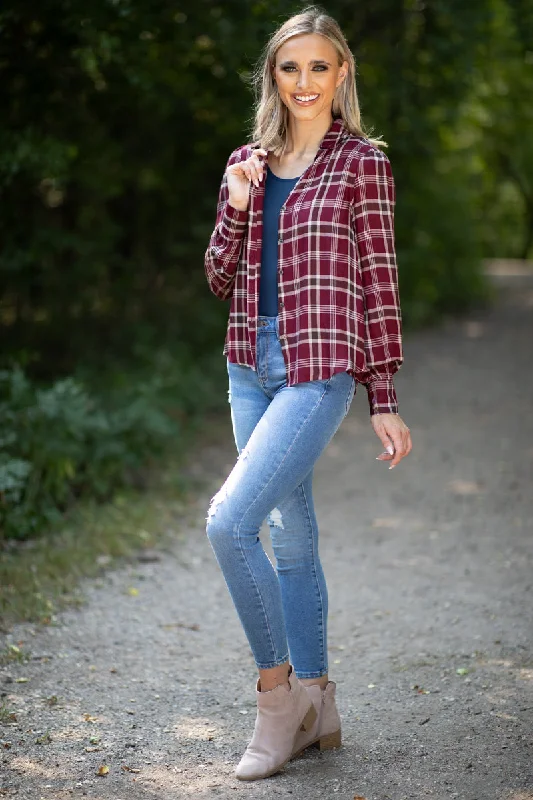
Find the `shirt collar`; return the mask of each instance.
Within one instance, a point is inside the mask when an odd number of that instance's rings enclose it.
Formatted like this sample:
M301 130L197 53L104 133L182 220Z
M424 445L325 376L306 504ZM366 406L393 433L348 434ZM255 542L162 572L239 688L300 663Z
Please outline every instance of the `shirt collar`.
M341 117L334 119L330 127L324 136L318 149L333 149L341 138L345 136L347 132Z

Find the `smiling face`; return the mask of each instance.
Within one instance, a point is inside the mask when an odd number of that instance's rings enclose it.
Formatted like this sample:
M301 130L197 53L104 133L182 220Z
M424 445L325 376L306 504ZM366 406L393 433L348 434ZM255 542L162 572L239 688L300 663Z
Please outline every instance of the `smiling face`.
M345 79L348 69L348 62L344 61L340 66L336 48L321 34L303 34L291 38L277 49L273 74L281 99L297 120L313 120L323 114L329 115L336 90Z

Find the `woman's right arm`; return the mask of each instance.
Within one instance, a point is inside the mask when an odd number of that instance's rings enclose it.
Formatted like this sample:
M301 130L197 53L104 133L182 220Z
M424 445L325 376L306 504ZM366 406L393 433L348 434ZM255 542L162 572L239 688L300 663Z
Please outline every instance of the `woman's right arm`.
M248 223L248 209L250 180L257 184L262 178L263 168L259 156L268 154L263 149L256 149L248 159L241 161L244 150L240 149L233 152L228 160L219 192L216 221L204 259L205 271L210 289L221 300L228 299L231 295L244 238ZM232 183L228 187L228 180Z
M231 295L237 267L248 222L248 211L234 208L229 202L227 168L239 160L239 152L233 152L228 160L219 191L215 228L211 236L205 255L204 263L207 280L211 291L221 300L228 299Z

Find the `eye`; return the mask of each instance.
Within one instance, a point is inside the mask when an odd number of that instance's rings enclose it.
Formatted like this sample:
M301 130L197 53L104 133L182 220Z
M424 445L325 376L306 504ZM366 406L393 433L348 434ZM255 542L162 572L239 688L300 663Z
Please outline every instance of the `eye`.
M327 71L328 67L325 65L315 65L313 69L314 71L318 70L319 71Z
M282 67L282 71L289 72L295 71L296 68L295 67L290 65L287 65Z

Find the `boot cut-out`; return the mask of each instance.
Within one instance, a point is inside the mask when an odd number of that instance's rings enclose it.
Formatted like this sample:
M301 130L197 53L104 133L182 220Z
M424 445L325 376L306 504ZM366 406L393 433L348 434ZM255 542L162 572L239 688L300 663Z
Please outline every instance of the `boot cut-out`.
M290 666L289 685L279 685L269 691L261 692L259 679L256 686L257 715L252 739L235 771L235 776L241 780L254 780L268 777L279 771L292 757L296 736L301 731L309 731L314 725L317 713L311 697L296 676Z
M291 758L295 758L311 745L317 747L321 750L336 748L341 746L341 720L335 703L336 685L333 681L329 681L326 687L322 690L319 685L307 685L305 688L317 713L317 717L311 729L297 733Z

